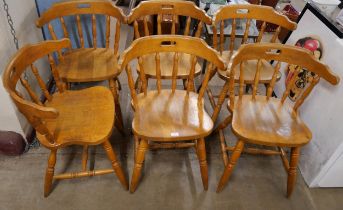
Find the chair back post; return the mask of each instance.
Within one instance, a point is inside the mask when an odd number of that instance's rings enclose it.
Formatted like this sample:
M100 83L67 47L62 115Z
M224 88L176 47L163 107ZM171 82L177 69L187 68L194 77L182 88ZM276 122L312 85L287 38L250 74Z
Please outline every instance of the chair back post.
M54 143L53 135L45 126L44 120L56 118L58 117L58 110L50 107L45 107L29 84L27 78L23 77L25 71L30 68L38 84L47 100L51 100L52 97L48 91L43 80L34 64L38 60L46 56L52 57L50 55L65 48L69 48L71 44L69 38L56 41L47 41L36 44L24 46L12 57L3 74L3 83L5 88L21 113L25 116L35 129L39 133L46 137L47 142L52 146ZM30 101L24 97L23 89L17 90L18 82L22 85L31 99ZM61 84L61 81L57 74L53 72L53 73L56 84ZM59 93L64 91L63 86L58 86ZM51 65L51 70L53 71L53 67Z
M269 99L274 88L276 80L276 76L280 69L282 63L292 64L297 66L294 75L302 69L305 69L311 72L315 75L311 81L309 81L309 85L305 88L300 97L295 103L293 107L295 111L301 106L319 80L322 78L331 84L336 85L339 83L340 79L336 74L332 72L328 66L322 63L317 59L313 55L309 50L293 46L271 43L260 43L258 44L247 44L242 46L233 57L229 65L229 72L230 80L228 85L230 93L230 105L233 109L235 100L234 89L234 77L237 65L243 66L243 62L249 60L258 60L260 64L260 60L276 61L272 81L269 86L267 92L267 100ZM281 102L284 103L295 83L296 76L293 76L289 82L281 98ZM260 65L257 65L256 70L252 98L256 98L256 92L259 76ZM244 74L239 74L240 80L244 81ZM244 84L240 83L240 88ZM241 92L238 96L242 96Z

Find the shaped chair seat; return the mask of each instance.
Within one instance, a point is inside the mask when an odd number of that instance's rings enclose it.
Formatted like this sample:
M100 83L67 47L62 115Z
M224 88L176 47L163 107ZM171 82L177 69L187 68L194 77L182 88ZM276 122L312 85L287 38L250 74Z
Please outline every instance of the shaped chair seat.
M257 61L255 60L248 60L243 62L244 70L244 77L245 81L243 81L247 84L252 84L254 81L255 74L257 66ZM274 72L274 68L270 63L265 60L263 60L260 72L260 78L259 82L265 84L269 84L272 79L273 74ZM229 71L226 71L218 70L218 76L224 80L230 79L229 78ZM230 51L223 51L221 57L222 55L223 60L229 62L230 60L231 55ZM236 65L235 70L235 80L238 84L239 80L239 77L240 67ZM281 79L281 74L282 73L278 72L277 77L277 81ZM233 54L234 55L236 51L234 51Z
M172 77L174 57L174 53L166 52L164 53L160 53L160 57L161 63L160 61L161 69L161 78L164 79L171 79ZM191 55L183 53L184 54L180 54L179 60L178 65L179 63L178 70L178 78L181 79L187 79L190 73L191 65L192 64L191 59ZM143 62L143 66L145 71L146 77L151 78L156 78L156 71L155 54L149 54L151 55L146 55L142 56ZM201 67L199 63L197 62L195 66L195 71L194 75L196 76L200 74L201 72ZM140 69L138 65L137 67L137 71L140 72Z
M245 95L240 99L236 100L233 112L232 127L233 132L240 138L246 139L246 142L256 144L260 144L270 146L295 147L304 145L308 143L312 137L311 132L308 128L296 113L290 104L282 104L280 99L272 98L267 100L267 96L256 96L255 101L250 95Z
M79 82L100 81L107 80L110 78L114 78L118 76L120 72L116 56L113 49L101 48L82 48L80 49L74 49L64 54L64 58L57 67L61 78L66 82Z
M153 91L149 91L146 96L142 94L137 95L137 104L132 125L133 131L137 136L148 139L152 139L162 141L188 140L201 138L209 135L213 127L213 122L211 118L204 109L203 103L198 106L198 94L191 92L188 95L187 91L181 90L175 90L174 94L171 90L161 90L161 92Z
M66 146L71 144L92 145L97 145L108 139L111 135L114 121L114 104L112 92L104 87L94 87L75 91L66 91L62 93L56 93L52 96L52 100L45 103L45 107L52 107L58 110L59 115L58 118L46 120L46 126L49 131L53 133L56 141L55 144L59 146ZM48 142L44 135L37 133L37 136L43 144ZM49 144L44 145L49 147Z

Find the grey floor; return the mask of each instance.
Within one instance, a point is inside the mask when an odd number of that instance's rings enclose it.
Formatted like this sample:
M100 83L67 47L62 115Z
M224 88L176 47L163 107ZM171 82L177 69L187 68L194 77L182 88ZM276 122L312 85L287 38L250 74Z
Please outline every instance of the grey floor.
M310 189L303 180L300 173L298 173L296 187L291 198L286 199L286 175L279 157L273 157L246 155L242 155L229 183L219 195L215 192L217 184L224 169L219 146L219 139L217 135L211 135L206 140L207 158L209 166L209 188L207 192L203 190L197 157L193 149L148 151L141 180L136 192L132 194L122 188L116 176L112 174L88 178L84 178L55 182L51 195L47 198L43 198L43 188L45 168L47 164L48 150L42 147L35 148L19 157L8 157L0 154L0 210L21 209L50 209L69 209L73 210L84 209L127 209L131 210L144 209L260 209L343 209L343 189ZM120 94L122 108L125 119L125 124L127 136L123 137L115 130L111 139L114 148L127 175L127 179L130 179L133 166L133 141L130 128L132 117L132 113L130 105L126 76L124 72L120 77L123 85L123 90ZM81 154L82 148L75 146L59 151L55 173L81 170ZM111 167L102 147L92 147L90 151L89 167L98 169ZM132 41L132 34L129 28L124 28L122 36L128 38L121 43L121 52ZM222 84L221 79L215 78L210 84L215 93L219 91ZM235 138L228 127L225 132L228 144L234 144ZM228 113L223 109L220 115L222 120ZM212 110L207 102L207 109L211 114ZM295 2L304 3L299 0Z

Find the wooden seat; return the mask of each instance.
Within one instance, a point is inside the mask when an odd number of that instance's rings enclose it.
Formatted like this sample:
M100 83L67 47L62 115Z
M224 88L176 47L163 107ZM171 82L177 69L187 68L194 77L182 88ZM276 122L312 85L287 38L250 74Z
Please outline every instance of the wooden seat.
M136 39L140 37L154 35L154 31L149 30L148 18L152 16L157 16L157 29L155 34L159 35L166 34L169 30L171 35L178 33L187 36L191 36L200 37L204 24L212 25L212 19L202 10L196 6L193 2L189 1L171 0L172 1L155 0L153 1L141 1L139 5L131 11L128 17L128 23L134 25L135 37ZM161 79L170 79L172 72L171 65L173 62L173 55L166 53L161 53ZM190 72L191 63L192 61L188 59L189 55L180 55L179 63L180 62L179 70L180 74L177 75L177 79L183 79L185 90L187 86L186 79ZM145 68L147 77L146 80L150 78L156 78L156 66L154 62L154 55L146 55L142 60L142 64ZM180 16L187 17L186 25L183 30L178 30L177 27L179 20L178 20ZM167 16L173 20L169 24L171 28L165 30L166 25L164 20ZM195 76L199 75L201 71L201 66L197 62L196 67ZM139 33L143 31L139 29L139 21L143 19L144 33ZM140 83L140 77L138 77L136 83L136 89ZM137 67L138 74L141 67ZM193 28L191 28L191 23L193 20Z
M161 78L164 79L170 79L172 78L172 74L173 62L174 53L160 53L161 67ZM191 68L191 55L187 54L180 54L178 72L178 78L183 79L187 79L189 75L189 72ZM143 66L146 71L145 72L147 78L156 78L156 72L155 55L151 54L152 55L148 55L142 56L143 60ZM201 72L201 67L198 62L197 64L196 62L195 71L195 76L199 75ZM141 67L137 66L137 70L139 74L140 68Z
M312 136L311 132L299 116L299 108L319 81L320 77L334 85L339 83L339 77L330 71L329 67L323 64L314 57L311 52L299 47L276 44L268 44L250 44L242 46L234 56L230 64L230 79L226 81L219 98L219 103L223 102L228 90L230 97L229 105L232 115L227 117L219 126L221 130L226 127L232 121L232 129L238 140L217 187L217 192L221 191L230 178L234 167L242 152L246 150L244 146L246 143L277 147L279 151L269 150L267 154L280 154L286 171L288 175L287 184L287 198L292 194L295 185L297 165L300 153L300 147L305 145L311 140ZM297 75L302 69L306 69L312 73L313 77L308 78L308 82L301 93L299 98L294 102L288 99L290 95L290 91L296 84L296 76L292 77L286 87L280 99L272 98L273 91L281 66L288 66L281 64L296 65L294 75ZM257 95L257 90L261 76L262 64L263 60L270 61L274 61L274 70L270 84L268 87L266 96ZM252 89L252 95L244 95L245 78L245 69L243 63L247 60L257 60L257 64ZM234 75L236 75L236 66L239 66L239 77L238 96L234 96L235 82ZM286 153L282 147L289 147L291 151L289 161Z
M245 139L246 142L256 144L271 146L277 146L288 147L301 146L307 144L310 140L312 136L310 131L294 110L290 104L285 104L283 105L280 99L273 98L267 99L266 96L256 96L255 100L250 96L246 95L239 99L235 102L235 106L233 111L232 128L233 132L240 138Z
M65 49L71 47L70 39L63 39L58 41L49 41L43 42L33 45L28 45L19 50L16 54L10 61L3 75L3 80L4 86L20 112L24 115L29 122L36 131L36 135L38 139L50 152L45 178L44 191L44 197L49 196L52 186L53 179L66 179L107 174L114 172L123 186L128 190L128 185L125 176L109 141L113 129L115 116L114 102L113 95L110 90L104 87L94 87L75 91L67 90L65 85L59 76L52 54ZM57 150L70 145L83 145L82 162L82 171L78 172L58 174L54 175L54 169L56 162ZM112 169L91 170L87 170L88 148L91 145L102 145L112 165ZM57 89L56 93L50 93L47 88L46 85L34 63L38 61L42 61L47 56L50 63L50 67L43 70L51 69L52 73ZM40 87L42 93L45 99L43 103L40 98L32 87ZM26 76L29 70L30 67L34 77L29 82ZM36 83L32 84L34 79L36 79Z
M119 100L118 89L116 82L121 86L117 77L120 73L120 69L117 64L120 35L121 24L126 23L126 18L121 9L109 1L72 0L55 3L39 17L36 23L37 27L42 28L46 27L48 30L47 36L53 40L60 39L54 29L63 31L63 38L69 38L75 41L76 48L71 48L57 53L57 57L59 61L57 68L63 81L67 84L69 90L70 84L74 82L86 82L103 81L107 80L114 97L116 109L116 126L123 135L124 133L123 120ZM87 39L87 28L83 28L82 25L88 25L80 21L85 21L89 20L91 23L91 41ZM97 23L102 20L105 20L103 25ZM114 35L113 42L111 38L111 30ZM111 25L115 22L115 26ZM112 44L113 48L110 47Z
M67 82L80 82L99 81L106 80L109 78L116 78L120 73L120 69L117 62L117 59L114 53L113 49L99 48L85 48L81 49L76 49L70 52L64 53L64 58L57 66L57 70L59 71L61 79Z
M114 106L112 93L106 87L93 87L75 91L66 91L62 93L58 92L52 95L51 101L46 101L45 106L55 108L59 114L58 118L48 119L45 122L46 127L49 131L49 132L54 134L55 142L55 146L66 146L72 144L80 144L97 145L109 138L113 128L114 118ZM44 146L49 146L49 142L44 135L38 133L37 136Z
M171 140L173 141L195 139L201 138L209 135L213 127L213 123L211 118L204 109L202 102L200 107L198 107L198 94L192 92L188 94L186 90L175 90L174 94L171 90L161 90L161 92L153 91L149 91L145 97L143 93L137 95L137 109L134 114L134 119L132 123L133 132L143 138L160 141L167 141Z
M160 142L166 143L164 148L169 148L182 140L182 146L179 144L178 148L191 146L196 147L204 189L208 190L208 178L205 146L205 142L204 138L212 131L213 123L218 116L220 107L216 108L211 117L207 113L204 109L204 101L203 96L211 74L217 69L225 69L225 65L216 52L212 49L202 40L198 38L188 36L170 35L156 35L143 37L135 40L131 46L125 51L120 62L121 67L126 69L133 104L134 114L132 126L135 137L135 163L132 175L130 190L132 193L136 190L142 169L146 150L150 147L156 148ZM178 71L179 63L182 54L189 54L192 65L187 79L187 90L176 90L176 83L179 73L184 73ZM146 70L142 64L143 56L154 54L156 69L156 90L147 89ZM173 55L172 60L171 88L162 89L161 82L162 78L161 63L162 53L168 53ZM208 70L202 83L202 87L198 94L194 93L194 83L195 67L198 57L208 61ZM138 94L136 92L131 70L131 62L137 59L140 66L140 78L142 78L142 93Z

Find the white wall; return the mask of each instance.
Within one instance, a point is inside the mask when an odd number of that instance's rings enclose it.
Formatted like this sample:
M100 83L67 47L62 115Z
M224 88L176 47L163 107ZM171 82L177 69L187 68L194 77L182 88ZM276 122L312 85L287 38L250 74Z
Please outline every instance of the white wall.
M19 45L22 46L29 43L34 43L43 40L41 30L35 27L35 21L38 17L34 0L7 0L9 5L9 9L19 41ZM18 112L8 96L7 92L5 91L1 80L0 85L0 130L6 130L18 132L25 137L31 129L25 118ZM9 28L4 10L2 0L0 3L0 71L1 75L8 62L10 57L16 52L15 46ZM48 64L40 62L37 66L40 68L46 68Z

